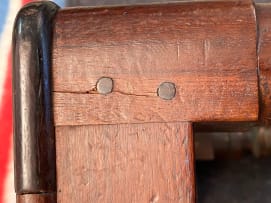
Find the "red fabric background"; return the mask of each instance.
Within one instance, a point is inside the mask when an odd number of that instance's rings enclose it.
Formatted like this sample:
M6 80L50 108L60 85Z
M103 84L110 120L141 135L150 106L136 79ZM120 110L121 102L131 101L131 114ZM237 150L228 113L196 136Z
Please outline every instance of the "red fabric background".
M12 145L12 78L11 73L12 67L11 54L11 50L10 53L8 57L8 64L6 76L4 85L3 100L2 105L0 108L0 126L1 124L0 131L0 203L7 203L5 202L4 201L4 191L5 181L8 174L7 173L8 166L11 160L10 159L10 151L13 146ZM27 3L31 1L29 0L22 0L22 5L26 4Z

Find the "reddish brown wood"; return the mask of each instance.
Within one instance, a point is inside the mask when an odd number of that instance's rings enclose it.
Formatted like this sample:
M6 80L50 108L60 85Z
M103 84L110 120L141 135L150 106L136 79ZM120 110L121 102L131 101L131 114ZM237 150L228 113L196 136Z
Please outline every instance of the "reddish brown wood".
M192 122L199 122L198 129L202 128L203 121L212 124L220 122L215 128L239 122L244 123L245 128L259 119L258 91L260 90L261 118L268 124L271 120L271 95L270 91L271 79L271 63L269 59L271 35L270 11L271 6L257 4L258 37L254 6L250 0L223 0L221 1L181 3L159 5L104 8L64 9L59 12L55 21L53 44L53 72L54 112L56 129L58 202L165 202L195 202L194 158ZM17 196L18 203L56 203L56 194L26 194ZM174 83L176 87L176 95L173 100L163 100L157 96L157 87L164 82ZM114 82L113 93L106 95L99 95L95 83L102 77L112 78ZM206 157L212 157L213 152L206 151ZM259 82L257 76L257 65L259 65Z
M258 41L259 71L259 78L260 98L261 116L261 120L266 124L271 124L271 62L270 58L271 50L271 4L256 4L256 10L258 26L258 35L259 39Z
M55 126L66 125L78 125L157 122L192 121L200 122L205 121L256 121L258 117L257 57L256 52L256 27L254 7L250 1L231 1L194 2L186 3L144 6L106 8L64 9L57 14L54 37L53 64L54 104ZM157 96L157 88L164 81L175 83L177 91L175 99L168 101L163 100ZM113 93L105 96L97 94L95 84L100 77L111 77L114 81Z
M72 203L107 202L117 203L126 202L136 203L141 202L170 202L195 203L194 162L192 127L190 123L155 123L153 124L133 124L111 125L81 126L62 126L56 128L57 169L58 191L57 195L59 203L64 203L68 202Z
M43 194L31 194L17 195L16 198L16 202L19 203L56 203L56 193L47 193Z

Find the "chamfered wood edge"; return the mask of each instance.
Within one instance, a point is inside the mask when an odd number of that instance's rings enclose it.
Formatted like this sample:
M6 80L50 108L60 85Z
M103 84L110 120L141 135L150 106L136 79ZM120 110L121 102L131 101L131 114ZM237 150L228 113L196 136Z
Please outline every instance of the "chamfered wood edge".
M49 2L37 2L28 4L21 9L17 15L14 26L13 35L13 103L14 133L15 169L15 189L17 194L34 194L56 192L55 141L51 94L51 51L53 23L54 17L59 8L56 4Z

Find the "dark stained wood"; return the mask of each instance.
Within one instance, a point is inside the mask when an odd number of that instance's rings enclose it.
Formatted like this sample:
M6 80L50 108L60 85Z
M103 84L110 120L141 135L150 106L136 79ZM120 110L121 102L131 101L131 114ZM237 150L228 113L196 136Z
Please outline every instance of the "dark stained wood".
M195 202L194 157L192 126L188 123L156 123L152 124L133 124L111 125L79 126L61 126L56 128L57 169L58 191L57 193L58 203L67 203L112 202L116 203L127 202L131 203L146 202L164 202L171 203L176 202L187 203L191 203Z
M16 198L16 202L19 203L56 203L56 193L47 193L43 194L29 194L17 195Z
M36 2L24 6L18 13L15 23L13 35L13 98L15 157L15 186L17 194L34 193L55 192L56 188L55 154L54 131L53 117L51 95L52 91L51 84L51 57L52 31L53 27L52 22L58 9L57 5L51 2Z
M259 37L258 44L259 66L259 78L260 98L261 116L261 120L266 124L271 124L271 61L270 59L271 49L271 4L256 4L256 10L258 26L258 33Z
M259 114L257 76L256 31L255 12L251 1L232 1L194 2L164 5L140 6L108 8L96 8L64 9L57 14L53 46L54 113L56 126L69 125L106 124L127 123L163 122L186 121L200 122L207 121L257 121ZM157 88L163 82L173 82L176 86L176 95L174 99L169 101L163 100L157 96ZM97 93L95 85L99 77L111 77L114 81L113 93L104 96Z

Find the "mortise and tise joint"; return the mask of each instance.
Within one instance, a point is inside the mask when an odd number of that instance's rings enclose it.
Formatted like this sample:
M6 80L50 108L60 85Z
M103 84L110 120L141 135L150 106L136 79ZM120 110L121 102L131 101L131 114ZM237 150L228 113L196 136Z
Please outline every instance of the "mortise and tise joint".
M113 89L113 82L112 78L107 77L103 77L99 79L96 85L96 86L98 93L106 95L107 94L111 93Z
M176 88L174 83L168 82L163 82L163 84L162 82L158 88L157 93L159 97L166 100L170 100L174 98L176 93Z

